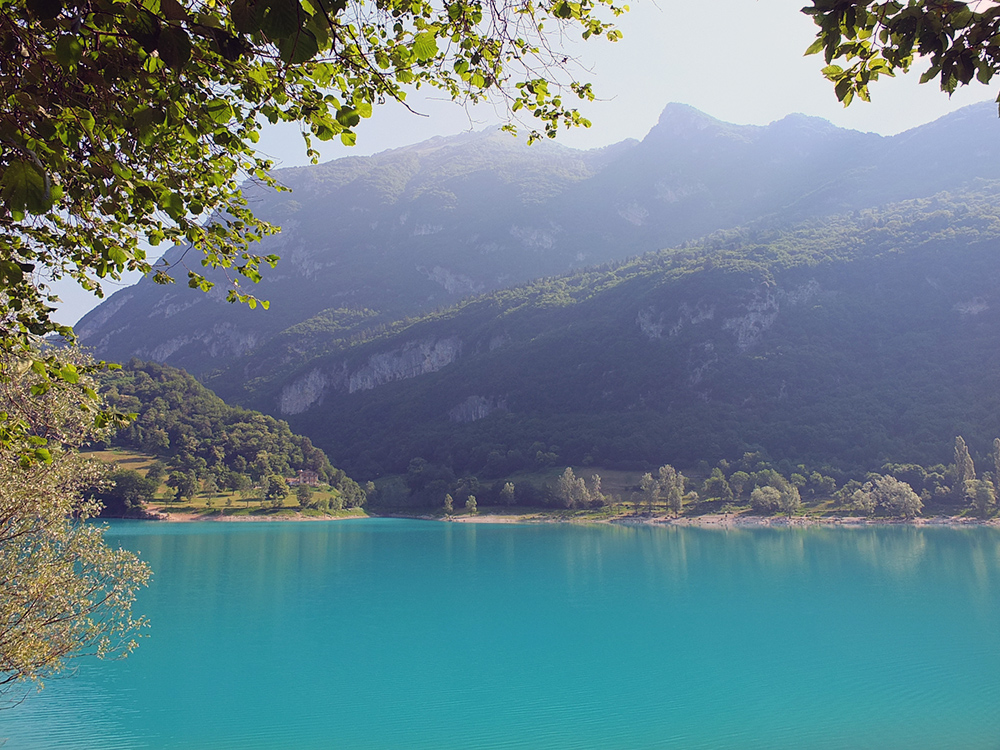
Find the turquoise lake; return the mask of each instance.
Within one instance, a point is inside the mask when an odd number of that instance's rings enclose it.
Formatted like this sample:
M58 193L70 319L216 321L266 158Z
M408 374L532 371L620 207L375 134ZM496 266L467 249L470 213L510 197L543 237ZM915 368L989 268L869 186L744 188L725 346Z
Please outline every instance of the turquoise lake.
M141 551L156 575L136 606L153 624L137 652L123 662L80 661L72 677L49 680L44 690L0 714L2 750L150 748L566 749L573 748L1000 748L1000 533L996 529L896 528L717 529L542 525L469 525L385 519L318 523L202 524L113 523L107 535L112 542Z

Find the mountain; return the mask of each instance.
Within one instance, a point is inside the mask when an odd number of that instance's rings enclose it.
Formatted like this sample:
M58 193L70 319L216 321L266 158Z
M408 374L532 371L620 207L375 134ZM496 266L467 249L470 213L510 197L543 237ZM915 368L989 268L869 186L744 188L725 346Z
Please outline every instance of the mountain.
M241 380L296 366L402 319L451 305L468 296L688 242L717 230L749 225L781 227L805 220L955 189L975 178L1000 178L1000 126L991 105L973 106L923 127L889 138L840 129L815 118L793 115L765 127L726 124L683 105L669 105L646 138L594 151L578 151L547 142L530 147L504 133L489 131L442 138L368 157L339 159L319 166L277 171L276 177L292 191L276 193L250 187L247 192L258 214L284 227L280 235L263 241L261 252L282 255L280 266L266 274L257 295L271 301L270 311L250 310L224 302L225 277L216 275L219 291L204 295L147 280L113 295L76 326L82 342L103 358L124 361L133 356L182 366L198 375L227 370L218 387L236 389ZM184 248L176 248L165 255L183 274Z
M545 203L572 182L591 177L618 149L580 152L549 143L529 148L503 132L490 131L433 140L371 157L341 159L318 166L277 171L276 177L291 192L275 192L248 185L247 196L258 215L283 227L283 232L262 242L261 253L283 256L278 268L269 271L255 293L271 302L268 312L225 303L226 278L220 272L210 276L220 285L208 295L193 294L186 288L158 286L148 279L116 294L84 318L76 328L82 341L106 358L124 360L133 355L185 367L196 374L220 366L264 344L272 335L332 307L345 312L336 315L338 327L368 326L457 301L466 295L572 267L570 263L544 257L531 247L532 227L545 223ZM184 247L168 252L164 259L183 270ZM514 244L525 249L515 257L508 252ZM524 241L512 238L523 231Z
M245 382L235 399L283 417L359 480L404 471L413 458L488 478L549 463L636 467L736 459L751 450L841 476L860 476L886 462L949 463L953 437L961 433L980 454L988 454L1000 417L1000 182L980 182L968 189L804 222L784 230L758 226L717 232L686 247L484 295L418 319L402 321L364 339L342 339L322 355Z

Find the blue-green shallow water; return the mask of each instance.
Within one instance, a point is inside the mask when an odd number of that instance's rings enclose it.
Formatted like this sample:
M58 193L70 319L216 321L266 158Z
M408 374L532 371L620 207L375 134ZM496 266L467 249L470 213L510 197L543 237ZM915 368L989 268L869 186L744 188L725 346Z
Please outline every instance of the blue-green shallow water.
M137 608L152 618L151 636L125 662L82 662L72 678L55 680L15 709L0 712L0 737L10 738L3 750L50 748L436 748L879 748L1000 748L1000 533L991 529L837 528L729 530L631 527L461 525L395 520L323 523L199 524L114 523L108 538L142 553L157 573Z

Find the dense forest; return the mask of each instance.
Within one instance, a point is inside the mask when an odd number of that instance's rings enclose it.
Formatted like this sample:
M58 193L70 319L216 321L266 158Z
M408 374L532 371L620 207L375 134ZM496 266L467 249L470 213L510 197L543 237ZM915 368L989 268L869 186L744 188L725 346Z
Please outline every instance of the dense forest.
M181 498L204 488L244 492L254 486L283 484L285 478L298 476L299 472L315 472L316 481L326 483L339 492L346 507L363 505L365 492L341 470L332 466L326 455L307 438L293 433L285 422L263 414L228 405L186 372L168 366L135 360L102 375L103 394L109 406L136 416L131 424L113 437L108 445L133 450L160 457L164 466L154 468L154 481L159 482L161 474ZM111 477L119 484L128 484L130 489L108 495L107 501L119 502L121 493L148 494L148 488L130 486L139 480L127 472Z
M208 381L229 399L281 414L360 480L405 473L414 457L456 474L492 479L531 468L572 464L636 469L669 463L684 467L758 452L841 479L860 478L887 463L946 464L955 434L965 435L974 453L987 455L1000 414L1000 352L994 345L1000 319L1000 270L995 261L1000 238L1000 184L982 182L971 190L808 222L787 230L761 224L711 235L703 241L621 263L472 298L451 308L355 338L332 334L318 355L237 383L228 373ZM322 342L320 318L307 334Z

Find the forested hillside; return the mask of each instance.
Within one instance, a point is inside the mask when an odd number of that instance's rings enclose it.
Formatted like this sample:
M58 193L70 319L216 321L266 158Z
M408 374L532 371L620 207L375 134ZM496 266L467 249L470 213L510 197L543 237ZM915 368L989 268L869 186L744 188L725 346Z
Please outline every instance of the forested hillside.
M168 471L175 473L174 484L188 486L197 481L200 487L207 482L221 490L246 490L273 477L295 477L300 470L315 472L319 480L340 491L348 507L363 504L364 492L341 470L333 467L324 452L313 445L309 438L293 433L286 422L260 413L228 405L190 375L173 367L133 360L120 369L102 374L103 394L109 406L121 411L137 414L135 420L112 438L110 445L139 451L162 458Z
M197 375L228 367L244 368L253 376L300 359L331 338L353 338L399 319L451 305L468 296L692 241L712 232L762 221L781 228L804 220L952 190L977 177L1000 179L1000 124L991 105L971 107L923 127L890 138L840 129L820 119L793 115L765 127L728 125L683 105L669 105L647 138L585 153L546 142L529 147L506 134L492 131L442 138L368 157L340 159L313 167L279 171L276 176L293 191L269 194L251 187L248 196L256 213L284 227L281 234L261 243L260 252L282 256L278 268L268 270L255 294L271 302L267 311L225 303L226 277L214 275L219 287L207 295L146 280L111 297L77 326L82 341L103 358L123 362L134 356L182 366ZM185 249L177 247L166 255L184 277Z
M879 468L884 462L949 463L954 435L964 435L975 453L987 454L1000 419L1000 184L981 182L973 189L804 223L784 231L763 223L711 235L701 243L647 255L632 261L485 295L417 320L400 322L366 338L329 337L317 357L275 368L242 384L220 377L229 397L284 416L358 479L405 472L412 458L489 478L538 465L592 464L633 468L738 458L750 450L847 477Z

